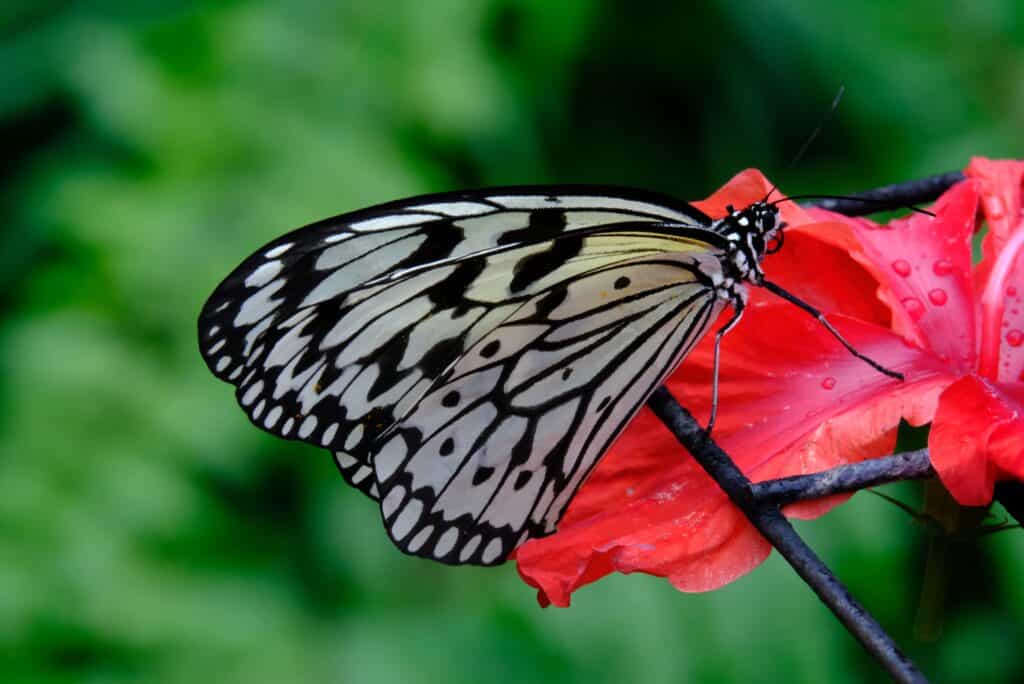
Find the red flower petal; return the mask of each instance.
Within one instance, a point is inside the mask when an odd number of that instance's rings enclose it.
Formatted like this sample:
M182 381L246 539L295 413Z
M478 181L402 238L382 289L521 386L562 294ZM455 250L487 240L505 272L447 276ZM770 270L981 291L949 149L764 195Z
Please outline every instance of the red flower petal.
M852 260L847 251L823 239L822 234L828 235L837 228L833 225L815 223L796 230L786 230L785 246L779 253L766 258L764 268L769 279L823 312L842 314L889 328L893 314L879 298L870 296L878 287L878 282L869 270ZM756 295L753 302L763 301L788 308L793 307L775 298Z
M632 439L625 448L613 447L574 499L556 534L526 543L517 552L518 571L527 583L537 588L540 604L569 605L571 591L615 571L625 573L637 571L667 577L679 590L702 591L720 587L756 567L770 553L770 546L753 528L651 412L645 409L628 428Z
M995 481L1005 476L1024 477L1024 421L1020 418L1024 411L1024 387L993 384L977 376L969 375L952 384L942 393L929 438L931 461L942 482L960 504L970 506L984 506L991 502Z
M982 197L981 207L989 226L989 231L983 241L983 264L989 265L980 267L979 276L982 280L987 279L988 269L1015 229L1022 215L1024 183L1024 162L1015 160L992 160L982 157L974 157L965 171L966 175L974 180Z
M971 237L974 231L978 200L977 191L972 183L961 183L945 193L934 205L935 218L919 214L896 220L885 227L860 219L851 219L820 210L809 210L809 214L819 220L831 220L846 226L848 234L830 228L820 230L822 239L846 248L854 258L873 274L881 285L878 295L893 311L893 328L917 345L935 352L938 357L960 372L971 372L976 368L975 314L974 289L971 271Z
M1021 293L1024 289L1024 268L1019 257L1024 250L1024 221L997 254L994 263L982 263L978 267L988 269L987 280L982 282L984 287L980 297L982 316L979 372L981 376L1002 381L1019 381L1024 371L1024 352L1021 348L1024 338L1021 328L1024 324L1024 315L1021 310Z
M1024 180L1024 162L974 158L966 171L981 192L981 203L990 229L983 242L983 259L976 269L975 280L981 294L982 332L980 374L1003 381L1018 381L1024 373L1024 351L1021 347L1024 336L1024 316L1021 305L1021 296L1024 292L1024 268L1019 265L1019 254L1024 246L1022 215L1022 184Z

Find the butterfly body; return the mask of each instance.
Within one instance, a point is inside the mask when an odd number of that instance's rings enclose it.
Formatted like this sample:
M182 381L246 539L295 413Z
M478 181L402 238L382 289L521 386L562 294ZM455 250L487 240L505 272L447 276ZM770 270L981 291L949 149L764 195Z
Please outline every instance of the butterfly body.
M237 399L254 424L275 434L330 448L345 480L379 502L387 531L402 551L450 563L496 564L526 539L552 533L570 500L619 432L705 333L728 302L742 309L749 284L763 280L760 263L780 226L776 206L760 201L715 221L689 204L653 193L592 186L501 188L414 198L328 219L287 234L258 250L221 283L204 307L199 320L200 348L213 374L236 386Z

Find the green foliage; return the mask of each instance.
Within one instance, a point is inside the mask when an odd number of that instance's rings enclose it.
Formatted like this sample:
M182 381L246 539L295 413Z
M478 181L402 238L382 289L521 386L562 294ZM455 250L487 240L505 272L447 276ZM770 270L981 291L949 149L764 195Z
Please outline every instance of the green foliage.
M776 559L735 585L709 595L683 596L657 578L615 577L579 592L572 609L540 611L511 566L493 570L443 568L399 555L387 541L371 503L343 486L325 452L269 437L249 425L224 386L208 375L195 348L195 315L208 292L244 255L284 230L336 213L420 192L484 184L549 181L626 183L698 199L745 166L760 166L788 192L845 192L963 166L971 153L1019 157L1024 110L1024 8L1012 0L937 5L919 0L895 6L859 1L825 7L811 1L701 4L514 0L413 2L20 2L0 9L0 115L6 151L0 205L4 221L0 268L0 432L0 679L6 682L345 681L858 681L879 673L790 571ZM898 509L863 494L804 531L854 591L938 681L1004 681L1023 676L1024 596L1019 578L1024 552L1018 533L996 534L968 547L954 575L945 637L938 646L914 646L909 633L923 559L923 536ZM848 94L816 146L794 169L786 165L842 83Z

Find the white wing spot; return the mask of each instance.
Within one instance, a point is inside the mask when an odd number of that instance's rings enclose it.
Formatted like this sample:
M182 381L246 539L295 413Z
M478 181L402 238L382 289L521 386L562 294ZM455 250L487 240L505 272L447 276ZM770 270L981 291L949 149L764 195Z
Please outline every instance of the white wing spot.
M408 545L408 551L414 553L420 549L430 536L433 531L433 526L427 526L421 529Z
M223 356L217 361L216 368L217 372L222 372L230 365L231 361L231 357L227 356Z
M490 563L498 559L502 549L502 542L500 538L494 538L488 543L483 552L481 559L483 563Z
M352 476L352 482L355 484L359 484L369 476L372 472L370 468L366 466L361 466Z
M207 353L212 356L218 352L226 343L226 339L221 339L208 348Z
M241 374L244 370L244 365L240 365L228 376L228 380L233 381L237 379Z
M336 460L340 467L347 469L358 463L357 459L351 455L345 452L336 452Z
M482 540L482 535L477 534L466 543L459 554L459 561L465 563L474 553Z
M458 538L459 532L457 528L453 527L449 527L442 535L436 544L433 550L433 555L438 558L446 556L453 548Z
M396 540L400 540L407 536L419 520L423 509L423 504L420 500L413 498L407 504L401 511L391 527L391 532Z
M401 503L405 494L405 488L400 485L390 490L385 498L381 503L381 509L384 517L389 519Z
M264 423L265 427L272 428L276 425L282 414L283 410L281 406L274 406L269 412Z
M329 445L333 440L338 428L338 423L332 423L325 429L321 439L321 444L325 446Z
M207 332L207 337L214 337L220 330L220 325L214 325L209 328Z
M466 201L456 201L454 202L441 202L414 206L409 208L412 210L436 212L451 216L470 216L494 212L496 211L495 207L485 204Z
M308 415L300 425L298 433L299 437L305 439L314 431L317 424L317 418L313 415Z
M407 454L407 450L404 439L396 433L374 457L374 464L378 481L383 483L388 480L402 462Z
M263 389L263 380L258 380L251 385L242 396L242 404L247 406L251 403L256 400L256 398Z
M272 260L261 265L256 269L246 278L245 283L246 287L260 287L271 281L281 271L282 263L280 260Z
M289 417L284 424L281 429L282 435L286 436L290 434L294 426L294 418Z
M276 258L283 254L287 251L292 247L294 243L290 242L278 246L267 251L264 255L265 258L272 259Z
M282 299L272 299L273 295L285 285L284 279L277 279L272 281L258 290L247 298L242 304L233 322L235 326L245 326L254 324L263 320L280 305Z
M349 224L350 228L357 231L370 231L412 225L441 220L441 218L435 215L425 214L394 214L390 215L377 217L356 222Z
M263 412L265 407L266 401L263 399L261 399L252 412L252 417L254 420L259 419Z
M361 440L364 429L362 422L354 427L346 438L344 445L344 449L353 449Z
M327 236L322 241L327 244L331 244L343 241L354 236L354 233L338 233Z

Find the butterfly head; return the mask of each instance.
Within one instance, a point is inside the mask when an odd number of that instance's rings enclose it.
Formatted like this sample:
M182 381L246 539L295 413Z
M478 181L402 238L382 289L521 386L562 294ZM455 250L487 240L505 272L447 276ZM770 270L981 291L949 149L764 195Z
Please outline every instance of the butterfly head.
M765 201L760 201L738 210L729 205L727 215L715 222L713 229L728 240L727 258L732 271L731 275L738 281L748 281L757 284L765 277L760 263L764 256L778 251L782 244L782 230L786 225L780 221L779 211L776 206Z

